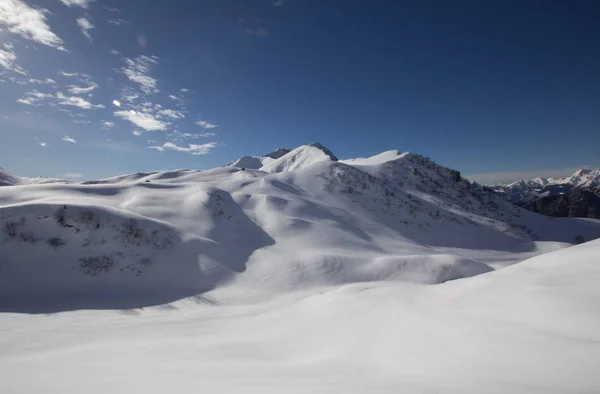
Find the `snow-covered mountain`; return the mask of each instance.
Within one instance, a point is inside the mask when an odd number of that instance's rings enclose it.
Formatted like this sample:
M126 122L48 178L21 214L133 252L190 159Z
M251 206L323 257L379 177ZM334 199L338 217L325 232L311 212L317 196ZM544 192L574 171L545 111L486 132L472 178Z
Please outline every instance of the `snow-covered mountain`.
M463 179L459 173L414 153L390 151L366 158L338 160L328 148L314 144L273 155L257 169L234 164L205 171L182 170L139 173L80 183L17 184L0 188L0 350L0 369L9 392L52 392L163 391L174 386L189 388L200 378L203 387L224 393L254 386L258 392L305 392L335 385L335 392L443 392L450 387L457 392L592 392L600 383L595 367L600 359L592 344L598 342L597 283L600 244L593 242L520 263L526 259L600 237L600 221L572 218L550 218L517 207L489 189ZM495 374L493 382L465 369L467 364ZM546 372L560 368L567 380ZM39 379L25 379L34 368Z
M521 180L509 184L501 185L491 186L492 189L502 194L509 200L522 206L530 202L542 197L557 195L568 192L575 188L591 188L600 186L600 169L580 169L571 175L563 178L541 178L539 177L527 180Z
M228 166L206 171L180 170L133 174L80 183L29 184L0 188L0 223L3 227L0 292L15 304L4 307L20 308L21 294L34 287L44 302L55 303L48 294L85 293L121 292L128 305L156 303L149 300L179 298L216 286L243 271L247 281L268 271L269 286L296 287L309 284L342 283L380 279L390 279L435 283L485 272L496 266L520 260L559 242L575 243L577 235L587 240L600 236L600 223L566 219L557 221L521 209L480 186L463 179L457 171L445 168L417 154L390 151L368 158L337 161L328 149L316 144L300 146L275 159L265 156L268 161L258 170ZM139 293L155 287L163 288L166 296L156 291L140 300ZM48 255L53 256L53 266L47 263ZM61 308L80 307L69 303Z
M70 181L65 180L57 178L47 178L43 177L35 178L28 178L15 175L11 174L0 167L0 186L11 186L31 184L57 183L69 183Z
M600 193L598 189L600 185L600 169L580 169L570 176L562 178L535 178L528 180L523 180L504 185L493 186L492 189L508 200L526 209L552 216L563 217L583 217L600 218L600 206L598 202Z

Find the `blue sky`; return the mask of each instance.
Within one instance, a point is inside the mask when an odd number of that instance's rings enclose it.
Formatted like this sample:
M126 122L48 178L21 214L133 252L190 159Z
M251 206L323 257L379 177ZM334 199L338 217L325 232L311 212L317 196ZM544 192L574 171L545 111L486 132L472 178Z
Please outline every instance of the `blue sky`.
M241 0L113 1L93 0L0 0L0 166L18 175L89 179L141 171L181 168L206 169L222 165L244 155L262 155L278 147L291 147L319 140L342 158L368 156L390 149L420 153L485 183L541 175L564 175L580 167L600 167L600 26L600 5L592 1L455 1Z

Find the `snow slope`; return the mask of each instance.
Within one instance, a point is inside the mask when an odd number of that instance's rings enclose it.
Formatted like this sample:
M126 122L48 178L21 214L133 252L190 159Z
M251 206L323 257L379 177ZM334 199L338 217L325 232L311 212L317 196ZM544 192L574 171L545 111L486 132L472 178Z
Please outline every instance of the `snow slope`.
M579 237L589 240L600 237L600 221L570 218L548 218L519 208L487 189L464 180L459 173L416 154L391 151L370 158L336 161L319 147L301 145L258 170L227 166L206 171L182 170L134 174L83 183L25 184L0 188L0 366L1 392L160 392L177 387L178 392L252 392L499 393L596 392L600 385L595 367L600 362L598 300L600 240L564 250Z
M590 243L539 256L502 270L437 286L406 284L382 281L334 286L251 298L236 282L198 297L156 308L116 311L86 311L47 315L5 314L0 320L0 371L3 392L18 393L58 392L63 393L161 393L176 388L179 393L213 392L226 393L400 393L586 393L598 392L600 381L596 366L600 364L600 317L597 309L600 299L597 283L600 278L600 241Z

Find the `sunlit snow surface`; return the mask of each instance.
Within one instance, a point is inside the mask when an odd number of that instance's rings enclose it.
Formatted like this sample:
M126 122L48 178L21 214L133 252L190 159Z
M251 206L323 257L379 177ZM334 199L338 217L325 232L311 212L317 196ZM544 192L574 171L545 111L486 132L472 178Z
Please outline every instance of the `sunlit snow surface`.
M455 173L417 155L389 151L371 158L333 162L317 148L304 146L268 163L258 170L233 166L204 171L183 170L134 174L94 182L33 184L28 179L4 175L14 186L0 186L0 393L163 393L171 390L180 393L579 393L600 391L600 336L600 240L568 248L577 235L587 240L600 236L600 223L592 220L547 218L518 208L458 178Z

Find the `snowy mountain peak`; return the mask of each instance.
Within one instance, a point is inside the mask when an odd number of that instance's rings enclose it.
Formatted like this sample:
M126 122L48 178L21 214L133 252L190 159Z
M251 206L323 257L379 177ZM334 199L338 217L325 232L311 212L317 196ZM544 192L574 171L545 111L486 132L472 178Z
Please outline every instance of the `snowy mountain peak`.
M310 144L309 145L309 146L317 148L324 152L324 153L330 157L332 161L338 161L338 158L333 154L331 150L326 147L322 144L318 142L314 142Z
M262 157L269 157L273 159L277 159L285 155L291 151L290 149L284 148L277 148L276 150L265 155Z
M600 169L579 169L569 177L562 178L553 182L555 183L566 184L570 184L577 188L588 187L595 187L600 186Z
M310 145L302 145L276 160L264 165L260 170L271 173L294 171L302 169L316 163L323 162L338 161L332 153L328 154L323 148Z

